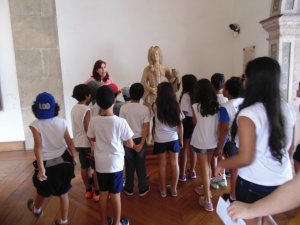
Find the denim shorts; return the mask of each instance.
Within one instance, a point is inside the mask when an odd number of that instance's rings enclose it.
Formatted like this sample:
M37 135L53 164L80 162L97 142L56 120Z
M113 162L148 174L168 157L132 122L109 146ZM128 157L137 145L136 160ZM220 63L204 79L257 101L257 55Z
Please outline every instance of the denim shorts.
M196 148L193 146L192 145L192 149L195 153L200 154L206 154L208 152L212 151L213 152L217 150L215 149L200 149Z
M99 183L99 190L102 192L108 192L114 194L115 194L119 193L123 191L123 171L118 171L120 172L108 173L98 173L97 171L97 176Z
M231 157L238 154L238 149L235 143L231 142L232 141L227 141L224 146L223 149L224 154L226 157L227 158Z
M237 200L243 202L248 203L252 203L265 197L274 191L278 186L265 186L256 184L248 181L238 176L236 186L236 196Z
M162 143L155 142L154 145L153 150L153 154L160 154L165 152L170 151L174 153L179 153L181 148L180 147L179 140L174 140L176 141L173 141Z

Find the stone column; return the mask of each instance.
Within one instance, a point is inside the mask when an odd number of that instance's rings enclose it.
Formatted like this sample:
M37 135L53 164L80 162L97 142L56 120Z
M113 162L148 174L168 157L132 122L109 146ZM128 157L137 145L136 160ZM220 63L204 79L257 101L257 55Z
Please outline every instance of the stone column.
M300 101L296 97L296 90L298 89L298 85L300 81L300 1L294 0L273 0L271 10L270 17L260 22L265 30L269 33L269 55L278 60L281 65L282 71L281 88L284 99L293 105L297 116L296 127L296 143L300 143L300 136L299 138L300 128L299 107Z
M14 44L16 63L18 86L20 95L22 115L23 119L25 138L25 143L26 149L32 149L33 145L33 141L31 133L28 127L31 121L35 119L31 110L31 106L37 94L46 91L52 93L55 97L61 109L60 116L64 116L64 108L62 80L58 36L55 4L55 0L9 0L12 27L12 31Z

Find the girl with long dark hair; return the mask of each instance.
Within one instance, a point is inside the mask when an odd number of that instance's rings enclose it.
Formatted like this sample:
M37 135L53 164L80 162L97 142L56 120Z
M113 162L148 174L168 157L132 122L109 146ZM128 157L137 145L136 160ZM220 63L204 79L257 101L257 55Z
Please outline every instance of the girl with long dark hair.
M171 83L163 82L158 85L157 96L155 103L152 107L155 119L154 140L154 154L158 154L159 162L159 168L160 190L161 197L166 197L167 193L166 178L166 173L167 161L166 155L168 151L170 152L171 176L171 195L176 198L177 194L177 186L179 174L178 154L182 145L183 139L183 131L182 122L183 116L180 110L179 104L177 101L176 96Z
M249 62L246 68L245 75L245 85L246 91L244 101L233 123L231 131L232 139L236 141L237 146L239 149L238 154L231 157L225 160L219 161L215 175L220 175L224 168L234 169L238 168L238 176L236 186L236 196L237 200L247 203L252 203L268 195L272 192L280 185L286 182L292 178L292 171L289 156L287 150L291 142L291 136L285 134L290 133L285 125L288 124L287 117L283 117L279 84L281 75L280 66L276 60L268 57L260 57ZM247 224L259 224L262 220L262 224L273 224L274 220L269 216L267 217L251 219L246 221Z
M218 141L217 133L218 123L218 117L219 105L218 100L216 94L212 85L208 79L201 79L196 83L194 87L194 91L193 118L196 124L191 140L191 145L198 156L197 160L201 168L201 172L203 185L203 189L201 189L201 194L198 190L197 193L205 196L199 198L199 204L207 211L213 211L213 205L211 200L210 185L211 172L210 171L210 163L217 145Z
M182 90L179 101L181 110L184 113L185 117L183 121L183 147L179 155L179 169L180 167L179 180L181 181L185 181L189 178L193 179L197 178L195 170L197 160L196 153L191 150L190 142L192 134L194 129L194 125L192 119L193 114L192 110L193 94L193 89L194 85L197 81L197 78L192 74L187 74L182 77ZM188 154L190 158L190 167L186 175L186 169Z

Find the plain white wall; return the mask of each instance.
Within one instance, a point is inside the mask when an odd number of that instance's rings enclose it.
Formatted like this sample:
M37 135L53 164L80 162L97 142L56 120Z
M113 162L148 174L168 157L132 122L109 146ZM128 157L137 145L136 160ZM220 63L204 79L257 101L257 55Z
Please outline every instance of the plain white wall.
M25 140L21 112L19 95L16 72L16 68L14 50L12 36L10 16L9 9L8 0L1 0L0 3L0 70L0 78L1 92L3 103L3 109L0 113L0 142L21 141Z
M140 81L144 67L148 65L147 56L148 49L152 45L157 45L161 47L164 57L164 64L179 71L180 75L187 73L193 73L199 77L209 77L216 72L228 74L232 73L233 43L233 37L228 25L233 22L234 17L232 4L233 0L225 1L209 0L205 1L191 0L186 1L178 0L152 0L151 2L143 0L123 0L107 1L91 0L87 1L77 0L56 1L58 30L62 67L62 72L64 87L64 94L67 120L70 121L70 110L76 102L71 97L73 87L77 84L85 81L91 73L94 62L99 59L106 60L108 70L114 81L120 88L129 83Z
M234 0L234 19L235 23L239 24L241 28L241 31L237 38L234 38L233 47L233 63L232 61L233 69L233 75L241 75L243 72L243 48L251 46L255 46L255 50L256 54L255 57L266 56L268 55L268 44L267 37L268 39L268 34L263 28L259 22L267 18L269 19L272 0L253 0L249 1L245 0Z

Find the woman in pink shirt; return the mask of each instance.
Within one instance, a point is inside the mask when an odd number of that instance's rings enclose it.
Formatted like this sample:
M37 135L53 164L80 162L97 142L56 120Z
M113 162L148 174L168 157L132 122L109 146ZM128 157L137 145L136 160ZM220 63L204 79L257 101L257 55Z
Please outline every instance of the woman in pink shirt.
M97 60L94 65L92 75L89 79L84 82L86 84L90 82L91 81L95 80L99 82L100 84L100 86L112 84L110 83L114 83L113 82L107 71L106 64L107 63L101 60Z

